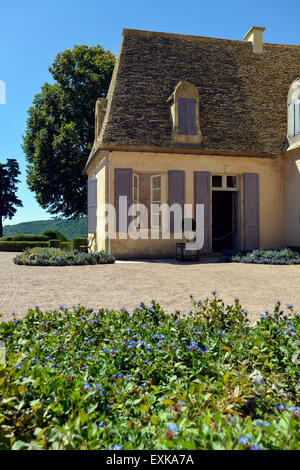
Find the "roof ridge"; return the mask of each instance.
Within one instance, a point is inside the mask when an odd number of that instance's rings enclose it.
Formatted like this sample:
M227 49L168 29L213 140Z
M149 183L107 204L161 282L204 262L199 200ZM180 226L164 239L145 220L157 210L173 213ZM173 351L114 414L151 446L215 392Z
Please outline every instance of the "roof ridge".
M154 31L134 29L128 28L123 28L122 35L124 36L128 34L135 34L133 33L142 34L153 35L170 37L189 38L213 40L222 41L232 42L244 44L249 44L249 42L242 39L239 40L237 39L218 38L209 36L187 35L188 34L171 33ZM273 43L263 42L264 45L283 47L300 47L300 45L296 44L287 44Z

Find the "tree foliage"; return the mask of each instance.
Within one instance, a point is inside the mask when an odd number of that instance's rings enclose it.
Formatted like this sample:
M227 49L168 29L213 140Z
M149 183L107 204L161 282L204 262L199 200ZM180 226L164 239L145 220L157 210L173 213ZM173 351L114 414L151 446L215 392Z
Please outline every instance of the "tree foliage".
M20 173L18 162L14 159L8 159L6 164L0 164L0 238L3 234L2 218L7 218L11 219L15 214L18 207L24 207L21 201L16 195L17 187L17 183L19 183L18 177Z
M33 104L29 109L26 132L23 138L23 148L28 163L27 168L27 183L31 191L35 193L38 203L52 214L72 218L76 218L86 214L86 177L81 174L94 141L94 109L97 98L106 96L115 62L115 57L110 51L106 51L100 46L91 47L85 46L75 46L73 50L68 49L58 54L49 70L54 80L54 84L45 83L42 87L41 92L34 97Z

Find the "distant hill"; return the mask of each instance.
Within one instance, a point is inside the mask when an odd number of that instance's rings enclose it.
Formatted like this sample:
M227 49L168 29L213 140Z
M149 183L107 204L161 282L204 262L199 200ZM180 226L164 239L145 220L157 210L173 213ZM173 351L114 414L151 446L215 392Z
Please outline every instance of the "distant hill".
M69 220L65 219L55 220L51 219L47 220L21 223L14 225L4 226L3 235L8 236L12 235L13 236L23 234L41 234L44 230L51 229L58 230L65 235L68 240L72 240L74 238L83 238L87 237L87 219L88 218L84 217L76 220Z

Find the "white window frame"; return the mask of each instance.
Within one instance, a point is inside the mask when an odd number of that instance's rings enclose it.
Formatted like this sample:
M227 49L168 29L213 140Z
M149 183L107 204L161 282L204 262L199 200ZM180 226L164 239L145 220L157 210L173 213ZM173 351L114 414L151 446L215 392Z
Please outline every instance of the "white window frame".
M160 205L161 207L163 196L163 176L160 172L159 174L152 174L151 177L151 189L150 187L151 195L150 193L151 201L151 229L157 230L161 230L162 227L162 215L160 215ZM153 193L154 189L153 186L153 182L154 178L158 178L159 177L160 179L160 187L155 189L160 189L160 195L161 193L160 201L154 201L153 198ZM154 216L158 214L153 213L152 206L154 204L159 204L158 218L160 216L161 218L161 222L157 226L155 223Z
M132 198L133 204L139 205L139 195L140 197L139 190L139 175L138 175L135 173L133 173L133 200ZM134 217L133 222L135 228L138 228L139 226L138 220L137 217ZM136 185L137 193L137 199L136 201L134 197L135 195L135 184L137 181L137 187Z
M214 187L212 184L212 190L215 191L231 191L238 192L239 190L239 179L238 175L234 174L212 174L212 179L214 176L218 176L222 177L222 186L220 187ZM236 179L237 185L234 189L234 187L228 187L227 184L227 179L228 175L230 177L235 177Z

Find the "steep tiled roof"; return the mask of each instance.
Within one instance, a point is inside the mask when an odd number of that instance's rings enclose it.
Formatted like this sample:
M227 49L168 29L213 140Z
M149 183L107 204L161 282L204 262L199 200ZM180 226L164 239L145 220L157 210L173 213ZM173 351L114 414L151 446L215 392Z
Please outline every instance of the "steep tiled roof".
M104 122L100 142L102 146L152 147L173 147L171 136L171 124L168 106L166 102L179 81L187 81L197 86L200 97L200 125L203 136L202 149L211 152L220 152L274 154L282 153L287 143L287 97L290 86L294 80L300 77L300 46L278 45L264 43L264 54L254 54L250 42L131 30L123 30L124 36L108 98L108 113Z

